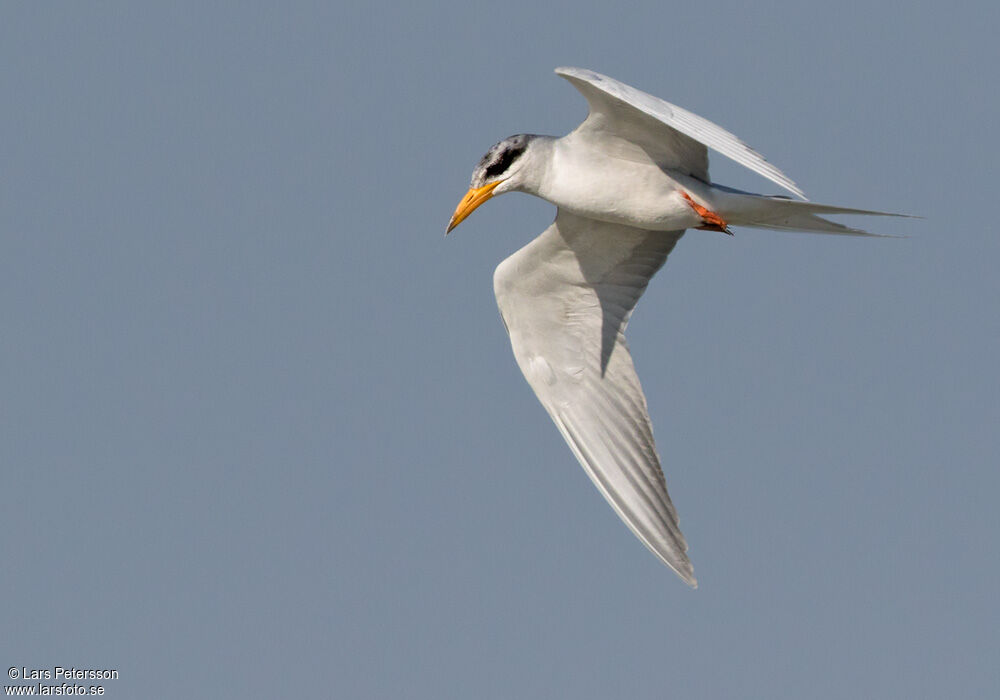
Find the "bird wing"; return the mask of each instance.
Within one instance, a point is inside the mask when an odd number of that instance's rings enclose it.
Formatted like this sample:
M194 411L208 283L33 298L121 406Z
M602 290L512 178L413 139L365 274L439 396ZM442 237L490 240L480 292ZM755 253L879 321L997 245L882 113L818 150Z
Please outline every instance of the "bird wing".
M626 524L648 548L690 585L696 585L677 515L669 497L655 447L646 402L623 334L634 306L684 231L650 231L583 218L560 209L554 223L540 236L497 266L494 282L497 301L520 369L592 481Z
M663 167L681 170L708 183L708 147L732 159L804 199L804 193L792 180L734 135L710 121L663 100L601 74L585 69L562 67L554 71L574 85L587 99L590 109L589 117L572 133L580 136L606 140L622 139L637 145Z

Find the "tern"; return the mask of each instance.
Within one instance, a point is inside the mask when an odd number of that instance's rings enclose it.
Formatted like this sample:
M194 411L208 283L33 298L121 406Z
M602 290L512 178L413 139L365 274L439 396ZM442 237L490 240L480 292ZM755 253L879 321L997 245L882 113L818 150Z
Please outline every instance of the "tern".
M698 586L656 451L647 405L624 335L631 313L652 278L688 228L729 233L736 226L861 236L875 235L821 218L818 214L898 215L809 202L795 183L737 137L713 123L675 105L593 71L568 67L555 70L584 95L590 114L574 131L560 138L526 134L512 136L494 145L475 166L470 187L448 223L448 233L488 199L507 192L526 192L557 205L555 221L543 233L501 263L494 274L495 296L520 370L597 489L642 543L692 587ZM708 147L767 178L801 199L754 194L711 183L708 173Z

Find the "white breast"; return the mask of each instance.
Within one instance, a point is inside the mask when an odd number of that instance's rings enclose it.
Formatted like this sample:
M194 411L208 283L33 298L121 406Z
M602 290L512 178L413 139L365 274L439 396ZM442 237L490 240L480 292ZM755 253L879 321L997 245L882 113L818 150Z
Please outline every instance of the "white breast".
M601 221L629 225L649 230L678 230L698 225L701 219L681 195L681 186L677 178L689 179L660 168L643 151L624 143L620 149L609 149L606 143L597 148L571 136L556 141L553 145L552 161L538 195L560 207L579 215Z

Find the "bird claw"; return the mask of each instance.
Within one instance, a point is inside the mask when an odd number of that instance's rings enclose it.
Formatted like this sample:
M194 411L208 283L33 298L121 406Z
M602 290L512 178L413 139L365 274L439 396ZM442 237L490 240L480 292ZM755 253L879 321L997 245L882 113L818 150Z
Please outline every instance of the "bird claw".
M688 203L702 219L703 224L695 227L700 230L708 230L722 232L732 236L733 234L729 228L727 222L718 214L701 205L697 204L688 193L682 190L681 194Z

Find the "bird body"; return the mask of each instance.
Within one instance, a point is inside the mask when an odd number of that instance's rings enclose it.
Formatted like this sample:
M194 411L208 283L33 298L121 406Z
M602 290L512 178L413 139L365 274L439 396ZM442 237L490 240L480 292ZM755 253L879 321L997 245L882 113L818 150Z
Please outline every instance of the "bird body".
M676 512L666 488L645 400L624 335L630 315L652 276L660 269L687 228L730 232L731 225L864 236L873 235L819 217L824 213L890 215L808 202L793 181L730 133L697 115L600 74L577 68L560 68L556 70L587 97L591 113L575 131L561 138L522 134L503 140L488 151L473 172L471 187L452 215L449 232L489 198L510 191L528 192L557 205L556 218L550 228L498 265L494 277L495 294L517 364L588 476L627 526L660 559L693 587L697 585ZM708 177L708 147L730 157L803 199L758 195L711 183Z
M662 168L650 159L630 158L621 153L610 153L597 145L571 135L560 139L537 136L530 147L546 151L551 166L544 169L532 193L554 204L561 209L592 219L650 230L674 230L699 226L700 218L680 194L685 188L699 200L710 198L709 187L680 172Z

